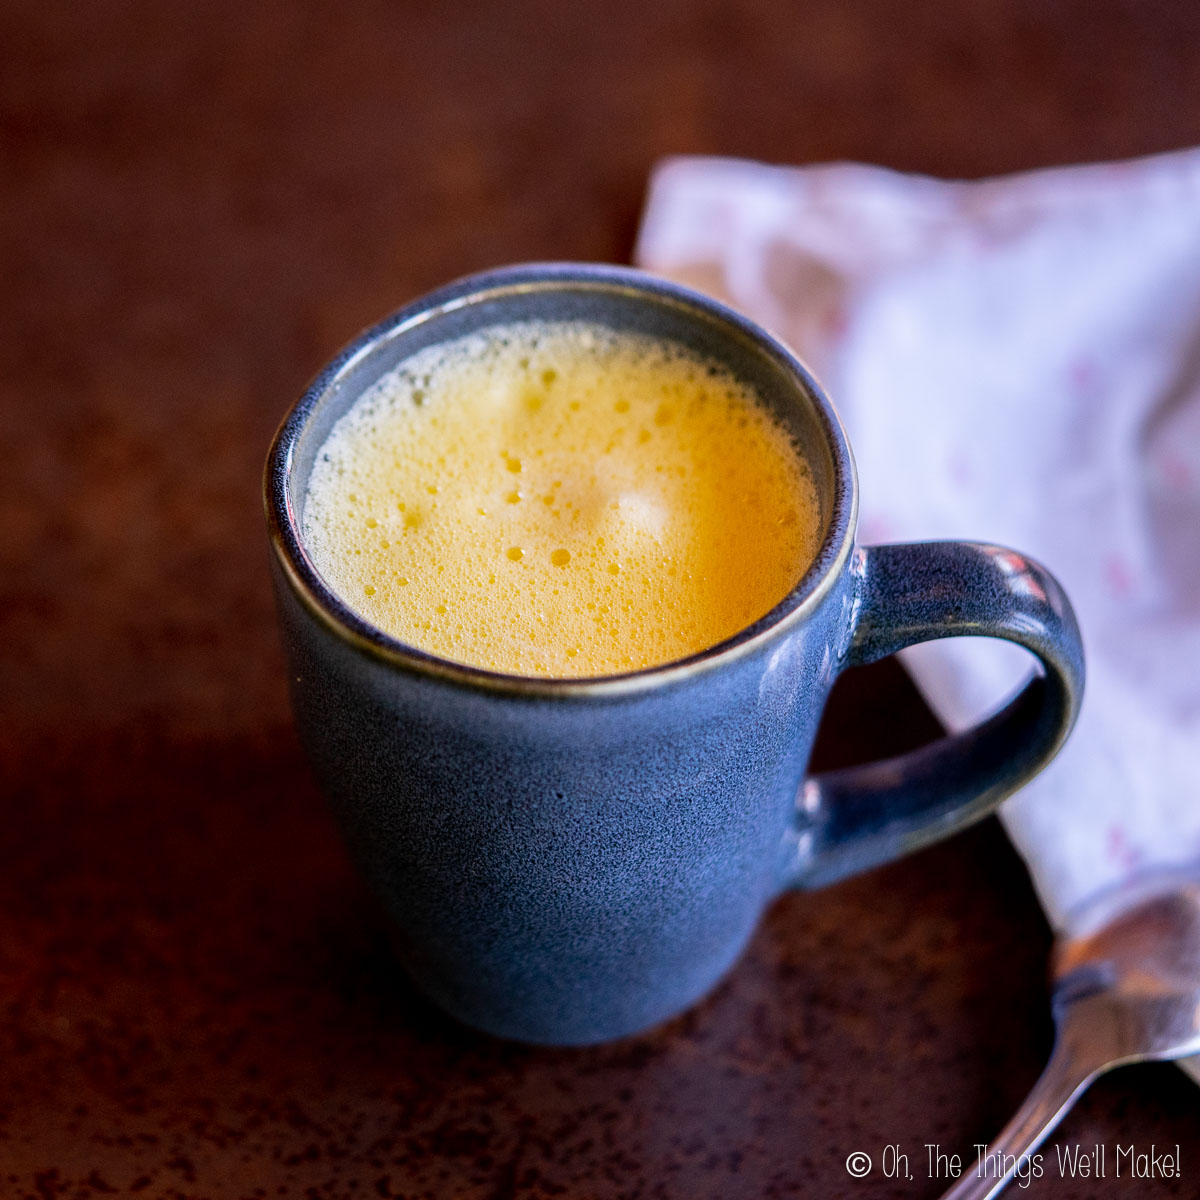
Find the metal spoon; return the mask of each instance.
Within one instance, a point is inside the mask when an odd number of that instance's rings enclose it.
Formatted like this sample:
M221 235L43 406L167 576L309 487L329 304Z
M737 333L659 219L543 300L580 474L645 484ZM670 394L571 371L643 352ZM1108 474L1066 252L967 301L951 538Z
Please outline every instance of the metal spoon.
M1119 887L1088 904L1072 921L1073 936L1059 943L1054 954L1052 1003L1057 1037L1049 1063L1018 1112L972 1167L945 1193L943 1200L989 1200L1013 1178L1023 1157L1032 1154L1056 1127L1076 1099L1096 1077L1111 1068L1140 1061L1177 1059L1200 1054L1200 871L1160 874Z

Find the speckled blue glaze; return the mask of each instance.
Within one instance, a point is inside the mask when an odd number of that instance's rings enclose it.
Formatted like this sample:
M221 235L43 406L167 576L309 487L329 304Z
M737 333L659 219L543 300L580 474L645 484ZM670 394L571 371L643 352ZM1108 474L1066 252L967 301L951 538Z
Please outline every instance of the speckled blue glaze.
M626 268L553 264L512 268L460 281L409 306L362 335L320 375L281 426L268 458L264 489L273 569L298 731L364 877L396 921L401 956L414 981L451 1013L479 1029L530 1042L580 1045L632 1033L673 1015L710 989L736 958L768 901L784 887L820 885L955 831L989 811L1052 758L1074 721L1083 684L1082 649L1071 609L1056 581L1039 565L1005 548L958 543L855 548L856 485L850 453L833 410L803 366L767 334L714 301ZM753 384L806 449L822 507L824 544L811 568L772 613L724 644L666 667L595 680L522 679L449 663L398 642L368 625L329 591L305 553L298 534L308 470L331 425L368 383L420 348L490 324L538 317L581 318L677 339L718 357ZM971 634L1009 638L1034 651L1043 670L1006 709L978 728L900 759L804 779L820 712L838 671L929 638Z

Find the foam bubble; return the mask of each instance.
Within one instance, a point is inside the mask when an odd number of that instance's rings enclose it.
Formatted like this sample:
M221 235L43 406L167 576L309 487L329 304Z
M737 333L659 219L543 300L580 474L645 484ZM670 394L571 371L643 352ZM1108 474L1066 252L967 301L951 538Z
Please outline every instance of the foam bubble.
M335 425L315 462L304 505L303 539L321 575L362 617L399 639L451 660L523 675L592 676L623 672L678 659L722 641L770 610L791 588L817 551L820 515L807 464L752 391L725 369L676 344L580 322L505 325L419 352L367 390Z

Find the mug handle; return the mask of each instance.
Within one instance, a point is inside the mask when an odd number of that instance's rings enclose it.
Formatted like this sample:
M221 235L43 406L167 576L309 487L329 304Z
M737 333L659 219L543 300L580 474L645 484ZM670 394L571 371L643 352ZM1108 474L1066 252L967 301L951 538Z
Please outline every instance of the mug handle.
M816 888L883 863L959 831L984 816L1042 769L1058 752L1076 719L1084 683L1083 646L1073 610L1058 581L1038 563L1012 550L993 545L950 541L886 545L856 549L852 569L857 577L851 637L841 667L870 663L912 644L952 636L998 637L1017 643L1036 655L1042 669L1001 711L977 725L902 756L811 776L798 796L795 828L789 833L783 887Z

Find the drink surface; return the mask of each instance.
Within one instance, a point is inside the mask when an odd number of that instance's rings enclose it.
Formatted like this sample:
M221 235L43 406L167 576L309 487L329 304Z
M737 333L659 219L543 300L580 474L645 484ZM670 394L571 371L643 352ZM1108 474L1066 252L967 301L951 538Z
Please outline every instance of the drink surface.
M730 637L769 611L792 588L816 554L820 535L819 510L807 463L752 390L723 367L671 342L581 322L532 322L497 327L421 351L369 388L337 423L315 461L304 504L303 535L310 557L329 586L371 624L408 644L457 662L515 675L573 677L619 674L684 658Z

